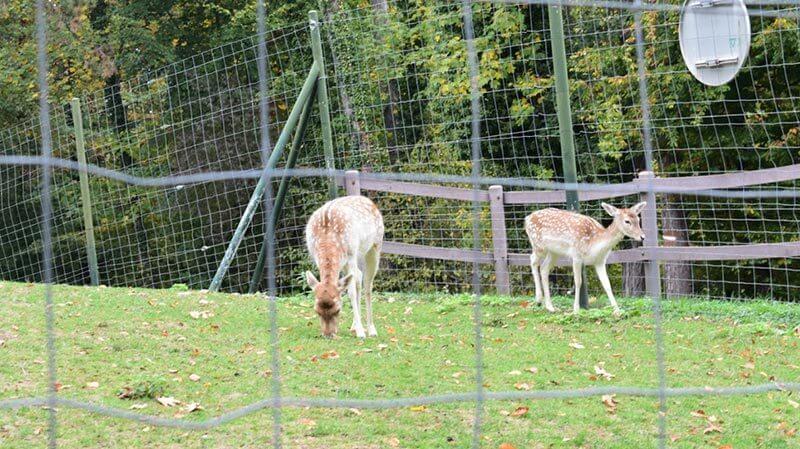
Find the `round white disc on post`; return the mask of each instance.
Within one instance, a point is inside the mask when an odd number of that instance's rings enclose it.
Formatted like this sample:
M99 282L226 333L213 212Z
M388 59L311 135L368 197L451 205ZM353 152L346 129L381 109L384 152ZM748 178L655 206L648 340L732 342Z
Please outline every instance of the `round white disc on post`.
M681 11L679 30L680 47L684 61L693 76L705 85L718 86L726 83L734 78L743 65L749 52L751 33L749 17L744 0L686 0Z

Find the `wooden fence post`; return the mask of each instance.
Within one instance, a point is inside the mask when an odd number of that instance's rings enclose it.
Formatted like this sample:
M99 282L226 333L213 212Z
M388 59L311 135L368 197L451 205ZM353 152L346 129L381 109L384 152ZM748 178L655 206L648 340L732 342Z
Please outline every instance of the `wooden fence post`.
M96 286L100 283L94 231L91 198L87 167L87 163L85 153L85 145L83 124L80 100L74 97L70 102L75 137L77 158L79 166L79 174L82 208L86 243L86 247L91 285Z
M359 177L359 172L356 170L348 170L345 174L345 180L344 185L347 196L357 196L361 194L360 182Z
M508 249L504 208L504 200L503 187L499 185L494 185L489 188L489 195L492 235L494 261L497 293L502 295L506 295L510 294L510 284L508 268Z
M641 215L642 219L642 227L645 234L643 249L647 258L645 265L645 286L648 296L654 298L661 296L661 281L660 270L658 262L654 256L654 252L650 249L658 247L658 232L657 207L655 194L650 188L641 192L641 200L648 202ZM655 178L653 172L647 171L639 172L639 179L643 188Z

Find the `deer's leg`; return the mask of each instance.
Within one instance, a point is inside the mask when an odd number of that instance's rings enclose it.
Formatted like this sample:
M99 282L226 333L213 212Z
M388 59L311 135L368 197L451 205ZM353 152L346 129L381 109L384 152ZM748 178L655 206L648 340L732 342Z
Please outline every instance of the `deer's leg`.
M379 267L380 253L375 247L366 254L365 263L364 284L363 284L367 318L367 330L369 336L377 336L376 328L373 321L372 302L372 293L373 281Z
M355 330L357 337L362 338L366 337L360 314L360 296L362 277L362 271L358 268L356 260L353 260L348 263L348 273L353 273L348 289L348 294L350 297L353 310L353 325L351 326L351 330Z
M619 315L621 312L613 294L608 276L606 270L605 264L599 264L594 266L598 277L606 293L613 308L615 315Z
M541 305L542 299L542 288L539 270L540 256L534 251L530 257L530 264L535 286L535 297L537 305Z
M575 288L575 296L573 306L573 313L577 314L580 309L580 293L582 281L582 270L583 266L582 262L578 259L574 257L572 267L573 265L573 273Z
M352 332L356 330L356 326L355 313L354 311L354 317L352 323L350 327L350 331ZM349 297L351 301L351 305L352 307L353 292L350 287L352 286L348 284L348 297ZM346 265L343 271L344 271L344 275L350 274L350 264L349 264L347 265ZM343 310L343 304L340 304L340 306ZM357 274L353 273L353 277L357 276L355 275ZM353 282L351 278L351 285L352 283ZM343 298L342 301L343 303Z
M544 257L541 263L540 267L540 271L542 287L544 293L545 305L546 310L550 312L554 312L556 311L551 301L549 282L549 277L550 271L552 267L553 261L553 254L548 252Z

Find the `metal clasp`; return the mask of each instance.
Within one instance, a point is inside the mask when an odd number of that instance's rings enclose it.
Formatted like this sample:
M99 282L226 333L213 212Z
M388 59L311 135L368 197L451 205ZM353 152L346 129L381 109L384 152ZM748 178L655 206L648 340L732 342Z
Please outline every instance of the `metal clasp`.
M733 3L732 0L700 0L693 4L692 3L692 7L697 8L708 8L717 6L730 5Z
M714 68L726 65L738 64L740 58L733 56L735 57L719 58L713 58L705 60L696 61L695 66L698 68Z

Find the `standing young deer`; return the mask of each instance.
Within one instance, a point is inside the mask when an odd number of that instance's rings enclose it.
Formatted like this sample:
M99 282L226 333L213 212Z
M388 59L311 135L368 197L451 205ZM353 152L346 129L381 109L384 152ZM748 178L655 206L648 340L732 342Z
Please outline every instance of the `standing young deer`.
M592 218L573 212L550 208L537 211L527 216L525 220L525 229L533 248L531 256L531 268L534 279L537 305L541 303L543 289L546 309L551 312L555 311L550 298L549 273L559 255L571 257L572 262L575 290L573 312L578 313L582 269L585 264L594 266L598 277L610 301L616 315L621 312L612 291L605 267L607 258L612 248L626 236L639 241L645 239L638 216L647 203L641 202L628 209L620 209L602 202L603 209L614 218L612 223L607 229Z
M306 237L308 249L320 273L319 281L309 270L305 273L308 284L313 290L315 298L315 310L320 318L323 336L331 337L338 332L339 315L341 310L341 295L347 290L353 309L353 323L351 327L359 338L365 338L365 331L361 320L360 301L362 290L362 279L365 293L368 332L370 336L376 336L377 332L373 321L372 306L372 284L378 268L384 232L384 226L381 213L371 200L362 196L348 196L329 201L313 213L306 227ZM345 275L339 279L339 271L344 271ZM364 265L364 273L358 268Z

